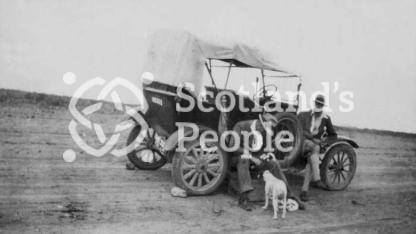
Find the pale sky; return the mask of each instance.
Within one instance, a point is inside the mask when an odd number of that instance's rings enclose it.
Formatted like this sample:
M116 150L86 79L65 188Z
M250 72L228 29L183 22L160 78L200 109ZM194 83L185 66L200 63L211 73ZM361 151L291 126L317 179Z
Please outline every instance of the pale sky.
M120 76L139 84L147 31L156 28L184 29L197 34L208 34L243 42L260 48L277 57L280 64L290 70L303 76L303 88L307 94L322 88L320 82L339 82L339 89L353 92L355 109L351 113L331 112L332 120L339 125L412 132L416 132L416 1L382 1L378 0L350 1L309 0L297 1L143 1L124 0L88 1L81 0L59 1L50 0L28 1L12 1L0 0L0 88L9 88L72 96L75 87L64 84L61 76L68 71L75 73L79 83L98 76L108 80Z

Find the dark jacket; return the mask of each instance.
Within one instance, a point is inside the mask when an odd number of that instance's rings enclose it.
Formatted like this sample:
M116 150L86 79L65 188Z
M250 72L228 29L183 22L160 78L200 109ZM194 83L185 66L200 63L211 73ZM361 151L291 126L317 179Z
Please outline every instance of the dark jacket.
M321 139L322 135L326 132L328 137L332 137L337 136L337 134L334 128L330 117L324 112L322 118L321 123L318 129L318 133L316 135L312 135L311 131L310 130L312 122L312 111L305 111L307 112L302 112L298 114L298 118L303 129L303 134L306 139L311 139L315 138L317 139Z

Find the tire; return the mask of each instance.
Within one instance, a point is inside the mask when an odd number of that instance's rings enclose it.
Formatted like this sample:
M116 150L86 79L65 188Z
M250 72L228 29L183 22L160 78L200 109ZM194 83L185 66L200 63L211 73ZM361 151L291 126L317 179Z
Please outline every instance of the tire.
M156 149L152 147L147 146L146 144L142 144L127 154L127 156L130 162L134 164L137 168L144 170L156 170L160 168L165 165L167 161L166 157L162 154ZM141 130L141 126L140 125L136 125L131 131L129 134L126 145L130 145L137 137ZM147 154L152 154L154 159L156 159L152 162L146 162L142 160L143 155Z
M320 169L321 179L327 186L327 190L336 191L343 190L349 185L355 174L356 170L356 154L352 146L347 143L344 143L333 146L324 156Z
M220 148L218 143L211 144L211 145L207 147L215 146L218 148L213 152L209 152L208 154L201 155L201 148L199 138L197 140L190 142L185 143L186 152L175 152L172 164L172 177L175 185L187 191L188 195L206 195L215 192L222 183L226 177L228 169L228 158L225 152ZM218 168L215 171L214 168ZM207 151L203 152L207 153Z
M283 152L278 150L276 152L276 156L279 161L281 161L281 164L285 167L292 165L299 155L302 149L303 138L303 134L301 125L296 115L292 113L286 112L282 112L275 115L278 120L278 123L276 127L276 134L283 130L290 131L294 136L293 143L287 142L289 143L283 143L283 147L292 147L291 151L287 152Z

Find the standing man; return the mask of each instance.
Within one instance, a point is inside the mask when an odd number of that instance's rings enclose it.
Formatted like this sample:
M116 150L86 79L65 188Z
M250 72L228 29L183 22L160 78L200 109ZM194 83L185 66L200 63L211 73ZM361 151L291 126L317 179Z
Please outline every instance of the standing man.
M315 99L314 104L314 108L310 111L299 113L299 118L301 125L302 123L304 140L303 147L303 156L307 158L307 164L305 170L305 174L304 181L300 195L300 199L304 202L309 200L308 192L311 180L313 186L323 189L327 186L321 181L319 165L320 161L319 156L321 148L321 139L325 132L328 137L332 137L337 136L329 116L323 112L323 108L325 105L325 99L323 95L318 95Z
M246 211L250 211L254 208L248 199L248 193L254 189L250 173L250 162L254 162L257 166L261 166L270 170L273 175L286 183L288 190L288 197L292 196L285 176L282 171L278 162L273 160L271 161L267 161L267 154L264 150L266 142L266 137L273 137L273 128L276 127L278 122L276 117L269 113L265 113L259 116L259 119L242 121L238 122L233 129L240 137L240 145L235 154L237 158L237 173L240 193L238 205ZM261 135L260 140L258 135L253 134L248 138L248 142L245 142L244 135L251 132L256 132ZM230 145L234 145L234 138L230 138ZM304 209L303 204L299 203L299 208ZM248 148L257 148L250 152Z

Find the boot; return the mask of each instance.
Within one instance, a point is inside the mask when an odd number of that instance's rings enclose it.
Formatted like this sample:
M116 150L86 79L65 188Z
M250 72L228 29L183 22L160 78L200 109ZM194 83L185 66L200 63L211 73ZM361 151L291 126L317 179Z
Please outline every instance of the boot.
M251 211L253 210L253 206L252 205L249 201L248 199L248 195L247 192L243 192L245 193L241 193L239 199L238 203L239 207L240 207L245 210L247 211Z
M311 182L311 186L316 188L323 189L323 190L327 189L326 183L325 185L321 180L319 180Z

